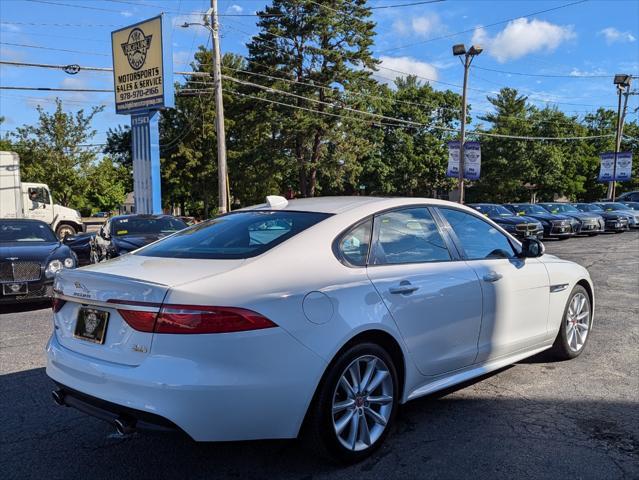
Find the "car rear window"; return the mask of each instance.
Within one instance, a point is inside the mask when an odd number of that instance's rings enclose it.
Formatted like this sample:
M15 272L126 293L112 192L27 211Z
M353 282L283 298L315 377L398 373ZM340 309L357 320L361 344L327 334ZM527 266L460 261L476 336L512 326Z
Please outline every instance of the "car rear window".
M253 257L261 254L330 216L331 214L312 212L278 211L244 211L221 216L186 229L140 250L136 255L159 257L203 259L240 259Z

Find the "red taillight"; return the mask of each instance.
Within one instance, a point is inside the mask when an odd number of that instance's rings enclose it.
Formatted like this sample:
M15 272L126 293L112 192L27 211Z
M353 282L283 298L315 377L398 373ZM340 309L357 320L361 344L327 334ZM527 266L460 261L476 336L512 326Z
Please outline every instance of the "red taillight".
M65 300L56 297L52 297L52 309L54 313L55 313L59 312L66 302Z
M276 327L277 325L267 318L250 310L232 307L194 306L188 305L164 305L157 318L155 329L155 333L184 334L227 333L262 329Z
M141 311L133 310L118 309L118 312L126 322L128 324L134 329L138 331L152 333L154 329L156 319L158 312Z

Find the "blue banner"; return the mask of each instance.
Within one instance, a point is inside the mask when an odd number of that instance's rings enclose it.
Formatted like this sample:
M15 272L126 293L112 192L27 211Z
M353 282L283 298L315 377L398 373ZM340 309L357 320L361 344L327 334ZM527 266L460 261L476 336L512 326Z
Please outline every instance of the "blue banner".
M476 180L480 178L481 164L481 148L479 142L467 141L464 145L464 178L470 180ZM448 177L459 178L460 141L452 141L447 144L449 153L447 170L446 175Z

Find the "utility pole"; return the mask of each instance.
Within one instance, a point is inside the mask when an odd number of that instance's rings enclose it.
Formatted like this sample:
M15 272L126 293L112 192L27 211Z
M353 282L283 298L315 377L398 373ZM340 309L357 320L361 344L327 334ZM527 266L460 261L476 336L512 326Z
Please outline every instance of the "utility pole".
M218 197L219 213L223 214L228 211L227 184L227 170L224 115L222 85L221 62L217 0L211 0L211 8L210 12L211 22L211 30L213 49L213 75L215 94L216 120L217 150L218 174Z
M461 126L461 137L459 155L459 203L463 205L465 194L464 172L465 168L465 131L467 112L467 86L469 70L471 64L474 56L479 55L483 50L480 46L473 45L467 52L463 44L453 45L453 55L458 56L463 56L464 58L460 58L464 67L464 75L462 97Z
M613 180L609 183L607 196L610 201L614 201L616 197L616 181L617 157L621 146L621 142L629 94L630 94L630 86L632 77L629 75L619 74L614 76L614 83L617 87L618 95L618 105L616 131L615 146L613 170ZM622 110L622 94L624 97L624 104Z

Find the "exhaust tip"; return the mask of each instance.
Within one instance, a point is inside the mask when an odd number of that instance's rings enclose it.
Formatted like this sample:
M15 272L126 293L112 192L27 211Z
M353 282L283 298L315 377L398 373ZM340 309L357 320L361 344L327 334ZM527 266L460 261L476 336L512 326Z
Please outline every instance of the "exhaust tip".
M64 399L65 395L63 391L58 389L59 390L54 390L50 393L52 393L52 397L55 403L59 406L65 406L65 402Z
M128 435L134 433L136 429L135 426L135 422L132 422L127 419L123 417L117 417L114 421L115 428L118 434L123 435Z

